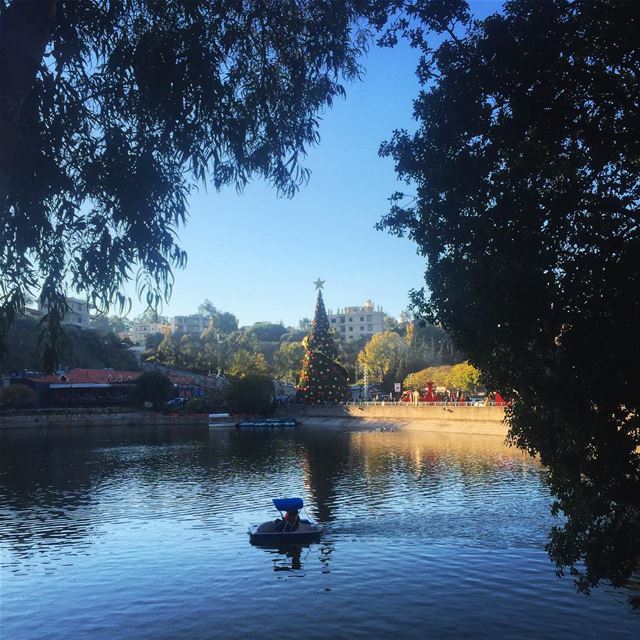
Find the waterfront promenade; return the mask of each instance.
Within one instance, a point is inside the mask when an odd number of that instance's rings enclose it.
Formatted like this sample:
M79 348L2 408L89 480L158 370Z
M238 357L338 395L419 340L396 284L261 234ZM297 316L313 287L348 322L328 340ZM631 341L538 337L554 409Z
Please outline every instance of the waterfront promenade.
M300 421L304 426L345 430L370 429L389 429L407 431L423 431L506 436L507 430L504 420L504 408L496 406L476 406L449 404L428 404L412 405L388 403L364 403L340 405L292 405L278 407L276 414L280 417L291 417ZM207 425L209 417L205 414L170 414L147 411L127 411L102 409L86 410L78 409L8 413L0 416L0 429L112 426L161 425Z
M337 428L391 428L399 430L406 430L507 436L507 427L504 421L504 406L475 406L466 404L446 403L426 403L414 404L377 402L340 405L292 405L278 408L278 416L294 417L307 426L325 426Z

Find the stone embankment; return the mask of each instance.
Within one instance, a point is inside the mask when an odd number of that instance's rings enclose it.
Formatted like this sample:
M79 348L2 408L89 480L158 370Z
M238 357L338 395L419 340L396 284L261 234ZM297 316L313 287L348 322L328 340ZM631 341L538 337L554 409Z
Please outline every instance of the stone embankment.
M371 403L339 406L310 406L296 405L279 408L277 414L281 417L297 418L304 426L344 430L375 429L493 435L506 436L507 428L504 422L504 408L494 406L462 406L453 404L439 405L414 405ZM167 414L149 411L129 412L102 410L75 410L7 413L0 416L0 429L25 428L40 428L154 425L207 425L207 416L202 414L192 415Z
M62 411L22 412L0 414L0 429L25 428L54 428L80 426L84 427L103 426L165 425L179 424L184 425L207 424L207 415L182 415L166 414L150 411L125 412L104 410L69 410Z
M317 426L350 429L354 428L412 430L453 433L493 435L507 436L507 427L504 421L504 408L497 406L474 406L450 404L427 404L417 405L374 403L334 406L304 406L296 405L278 408L278 416L294 417L299 420L306 426Z

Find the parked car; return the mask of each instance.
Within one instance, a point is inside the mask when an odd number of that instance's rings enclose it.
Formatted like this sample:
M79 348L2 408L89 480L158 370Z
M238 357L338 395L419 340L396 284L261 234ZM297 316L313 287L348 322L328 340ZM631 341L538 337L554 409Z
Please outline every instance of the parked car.
M186 398L178 397L180 398L175 398L165 403L165 407L171 408L172 407L178 407L183 406L187 403L188 399Z

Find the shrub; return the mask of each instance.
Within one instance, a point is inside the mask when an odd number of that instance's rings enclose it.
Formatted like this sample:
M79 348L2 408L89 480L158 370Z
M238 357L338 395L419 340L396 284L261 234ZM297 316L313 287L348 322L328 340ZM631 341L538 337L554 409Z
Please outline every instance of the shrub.
M184 407L186 412L191 413L211 413L220 412L223 410L224 404L223 400L220 398L220 394L211 394L206 396L189 400Z
M270 377L262 375L247 375L246 377L240 378L231 378L229 385L228 399L231 410L236 413L249 413L259 415L266 415L270 413L272 407L274 392L273 382Z
M37 397L35 392L28 386L21 384L16 384L0 389L0 409L24 409L32 407L37 403Z
M151 371L142 374L136 381L132 395L132 399L136 405L142 405L146 402L150 402L156 407L166 401L171 397L172 384L169 378L159 372Z

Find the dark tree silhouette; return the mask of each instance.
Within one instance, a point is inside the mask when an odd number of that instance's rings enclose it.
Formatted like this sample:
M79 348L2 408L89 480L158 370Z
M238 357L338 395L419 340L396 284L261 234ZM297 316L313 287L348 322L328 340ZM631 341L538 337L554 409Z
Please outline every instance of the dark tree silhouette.
M151 402L155 408L171 398L172 383L170 379L161 373L156 371L150 371L144 373L137 378L132 393L132 399L137 405L142 405L146 402Z
M560 573L568 569L584 592L603 579L622 586L637 567L640 554L640 238L640 105L640 4L607 0L520 1L506 3L503 15L493 15L480 22L471 20L465 2L417 3L385 38L390 45L403 32L424 52L418 71L426 89L414 103L419 126L414 135L399 130L381 152L395 158L398 174L412 184L413 197L395 194L392 209L380 225L398 234L408 233L427 259L428 300L418 291L414 299L430 319L439 321L492 387L502 392L511 402L508 414L511 441L540 458L548 466L555 511L563 512L567 520L552 531L548 550ZM434 50L410 19L415 18L445 37Z

